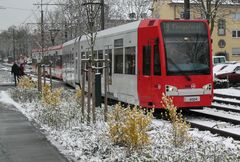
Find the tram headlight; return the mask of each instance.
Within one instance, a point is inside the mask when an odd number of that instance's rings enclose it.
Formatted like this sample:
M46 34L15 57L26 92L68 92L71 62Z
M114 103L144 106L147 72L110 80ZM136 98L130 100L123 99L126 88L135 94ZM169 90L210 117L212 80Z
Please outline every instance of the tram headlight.
M210 83L203 86L204 91L205 90L212 90L212 84Z
M166 85L165 89L167 93L168 92L177 92L177 87L169 85Z

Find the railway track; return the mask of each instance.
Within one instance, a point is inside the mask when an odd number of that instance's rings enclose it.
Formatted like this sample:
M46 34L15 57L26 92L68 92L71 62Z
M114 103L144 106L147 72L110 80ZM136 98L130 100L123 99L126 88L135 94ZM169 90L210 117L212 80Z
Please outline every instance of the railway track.
M214 101L211 107L206 107L201 110L195 110L191 109L188 111L188 115L187 120L191 125L191 127L196 128L203 131L210 131L211 133L226 137L231 137L236 140L240 140L240 98L235 96L223 95L218 94L214 96Z

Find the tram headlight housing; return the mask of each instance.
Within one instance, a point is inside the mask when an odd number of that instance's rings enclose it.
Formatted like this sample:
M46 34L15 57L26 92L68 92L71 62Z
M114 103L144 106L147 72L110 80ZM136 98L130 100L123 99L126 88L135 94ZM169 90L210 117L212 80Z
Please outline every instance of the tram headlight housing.
M203 86L204 91L205 90L207 90L211 91L212 89L212 84L210 83Z
M177 92L177 87L169 85L166 85L165 88L166 92Z

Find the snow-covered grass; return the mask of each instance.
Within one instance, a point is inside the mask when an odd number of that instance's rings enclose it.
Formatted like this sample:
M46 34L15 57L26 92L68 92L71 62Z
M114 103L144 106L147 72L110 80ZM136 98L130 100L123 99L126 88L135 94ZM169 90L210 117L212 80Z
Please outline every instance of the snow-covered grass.
M97 162L103 161L107 162L116 161L130 161L128 162L137 161L162 162L171 161L206 162L219 161L223 162L228 161L235 162L240 161L240 143L230 138L219 137L208 132L203 131L199 131L196 129L190 129L191 139L186 143L180 147L175 147L171 142L172 137L171 130L171 124L167 121L156 119L153 120L148 132L151 138L151 145L145 147L136 151L130 151L126 147L115 145L112 142L108 134L108 125L104 121L103 112L103 108L97 108L97 123L88 125L84 121L83 123L79 120L81 117L79 113L76 117L67 120L68 122L61 123L62 126L58 127L50 126L41 119L41 113L44 108L38 96L34 97L30 100L25 97L20 97L16 95L13 95L14 102L9 96L10 95L19 93L22 94L28 94L37 95L36 91L22 92L20 93L18 89L13 89L8 92L0 92L0 100L10 104L14 104L18 109L20 111L27 116L29 120L34 121L38 123L43 132L49 140L53 144L71 161L88 161ZM72 99L68 100L73 95L70 91L65 93L60 108L64 114L71 114L72 110L75 114L77 113L76 106ZM109 107L109 111L114 111L114 107Z

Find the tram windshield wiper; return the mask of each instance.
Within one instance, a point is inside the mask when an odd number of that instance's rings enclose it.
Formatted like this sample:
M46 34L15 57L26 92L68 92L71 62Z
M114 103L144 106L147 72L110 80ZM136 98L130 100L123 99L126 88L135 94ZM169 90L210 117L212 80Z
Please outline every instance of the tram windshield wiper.
M188 75L182 70L181 69L171 58L167 58L167 59L178 71L179 72L188 80L186 81L191 81L191 78L188 76L190 75Z

